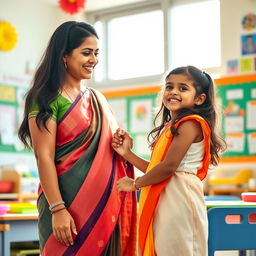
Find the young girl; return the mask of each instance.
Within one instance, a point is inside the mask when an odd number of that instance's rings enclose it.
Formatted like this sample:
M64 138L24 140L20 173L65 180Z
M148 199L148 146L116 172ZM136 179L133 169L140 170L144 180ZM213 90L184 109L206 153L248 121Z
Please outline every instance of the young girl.
M208 74L192 66L176 68L167 75L163 96L161 108L154 121L161 116L161 124L153 129L148 136L151 140L152 154L149 162L138 157L131 150L131 139L128 134L121 130L117 130L112 141L113 148L123 157L146 174L134 180L126 176L117 182L119 191L133 191L141 188L139 219L139 245L141 256L207 256L207 244L208 232L206 207L204 201L203 185L201 181L207 174L209 164L217 165L220 150L224 149L224 142L217 135L215 130L216 124L216 113L214 104L215 98L213 81Z

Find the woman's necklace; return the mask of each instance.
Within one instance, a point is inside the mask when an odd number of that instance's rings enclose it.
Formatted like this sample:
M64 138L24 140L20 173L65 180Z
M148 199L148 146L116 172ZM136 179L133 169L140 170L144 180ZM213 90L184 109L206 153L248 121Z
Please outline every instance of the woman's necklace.
M64 87L63 89L72 103L74 102L74 101L67 91L66 90Z

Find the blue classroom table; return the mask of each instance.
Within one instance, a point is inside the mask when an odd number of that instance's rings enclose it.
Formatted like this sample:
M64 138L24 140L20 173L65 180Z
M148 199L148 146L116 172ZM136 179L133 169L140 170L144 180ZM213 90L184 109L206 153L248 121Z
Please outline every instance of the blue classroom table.
M37 241L39 240L38 235L38 214L6 214L0 216L0 255L3 256L10 256L11 244L13 242L18 242Z

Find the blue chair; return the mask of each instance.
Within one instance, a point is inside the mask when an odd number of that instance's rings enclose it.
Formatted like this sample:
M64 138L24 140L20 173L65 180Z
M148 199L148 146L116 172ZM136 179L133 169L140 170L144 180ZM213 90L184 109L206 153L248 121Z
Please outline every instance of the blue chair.
M256 250L256 224L255 220L256 212L256 207L215 207L208 210L209 231L208 246L208 252L209 256L214 256L214 252L220 250L220 251L231 250L236 250L240 251L240 255L244 255L244 250ZM226 215L240 215L241 219L240 223L233 224L235 223L230 224L226 223ZM253 213L253 222L249 223L249 215Z

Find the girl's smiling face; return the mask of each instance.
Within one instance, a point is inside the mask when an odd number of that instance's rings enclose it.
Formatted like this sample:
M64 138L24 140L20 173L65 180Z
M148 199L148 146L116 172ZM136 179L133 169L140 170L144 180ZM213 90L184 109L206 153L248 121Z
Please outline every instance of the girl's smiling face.
M67 67L67 74L77 80L86 79L90 79L92 76L93 70L96 65L98 62L98 51L99 53L98 44L98 39L94 36L89 36L91 37L87 37L84 41L79 47L74 49L71 54L67 55L64 56L64 62L66 63Z
M203 103L205 99L205 94L198 95L197 97L197 93L192 80L186 75L182 74L173 74L169 76L170 77L166 80L165 91L164 89L163 99L163 103L166 108L171 112L172 117L176 116L179 111L185 108L190 108L190 109L194 108L195 105L199 105Z

